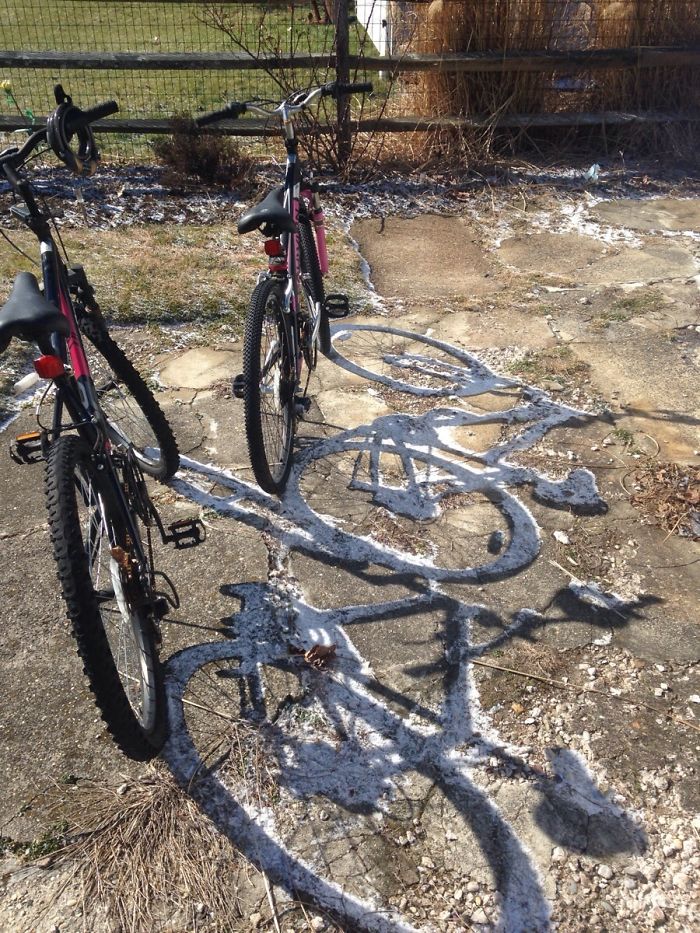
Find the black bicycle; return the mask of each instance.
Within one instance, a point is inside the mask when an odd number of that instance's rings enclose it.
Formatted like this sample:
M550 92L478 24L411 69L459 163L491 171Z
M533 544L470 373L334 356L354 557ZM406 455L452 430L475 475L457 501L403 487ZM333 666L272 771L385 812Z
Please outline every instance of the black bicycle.
M268 259L268 271L261 275L251 297L244 334L243 373L234 379L233 394L244 400L246 435L254 477L264 490L279 495L284 491L291 467L297 418L309 410L307 392L310 373L316 367L318 350L327 355L331 349L329 318L345 318L349 313L348 297L340 294L325 295L323 279L329 268L323 215L318 184L304 170L298 158L298 143L294 129L294 117L322 96L339 96L372 91L372 83L345 84L333 83L296 92L280 103L260 100L230 103L222 109L196 119L199 127L228 118L237 118L248 111L280 119L287 154L284 185L273 189L263 201L244 214L237 223L239 234L259 229L265 238L264 249ZM302 385L303 363L307 369L306 381Z
M177 446L169 424L145 382L109 334L82 266L69 266L52 233L53 217L40 209L32 185L21 173L31 154L45 143L73 171L82 175L93 173L100 155L89 124L119 110L113 100L81 112L58 85L55 89L57 107L44 127L31 134L22 147L0 153L0 169L18 200L9 210L35 234L39 243L42 287L32 273L20 272L0 315L0 354L14 337L37 344L41 355L33 363L38 376L49 381L44 396L53 402L50 424L42 423L42 404L37 407L37 430L17 437L11 452L18 463L46 462L45 490L53 552L72 630L96 702L115 742L130 757L142 760L155 756L166 738L165 700L158 651L160 639L159 623L170 606L179 606L176 590L167 576L154 568L152 534L155 528L163 540L184 548L204 539L201 522L186 519L165 528L149 496L143 473L165 480L173 475L180 463ZM70 148L74 135L78 141L77 151Z

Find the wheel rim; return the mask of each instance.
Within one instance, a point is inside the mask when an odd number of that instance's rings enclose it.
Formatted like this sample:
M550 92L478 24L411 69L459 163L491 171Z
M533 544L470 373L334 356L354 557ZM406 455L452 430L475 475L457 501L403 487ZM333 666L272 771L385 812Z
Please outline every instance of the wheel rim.
M259 352L259 375L258 384L260 419L263 446L270 473L275 482L279 482L286 471L292 436L289 375L285 371L285 342L279 302L276 295L271 294L267 302L262 322Z
M96 596L103 629L123 691L138 722L147 731L154 726L156 714L155 676L150 663L150 656L139 611L131 609L124 580L124 572L114 554L105 517L103 500L90 475L78 466L75 471L75 482L78 494L77 503L89 573Z

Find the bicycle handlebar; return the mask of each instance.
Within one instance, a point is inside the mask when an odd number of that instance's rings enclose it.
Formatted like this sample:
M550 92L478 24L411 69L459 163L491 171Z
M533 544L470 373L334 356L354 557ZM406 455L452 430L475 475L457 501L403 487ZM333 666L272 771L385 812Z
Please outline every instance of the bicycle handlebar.
M246 103L232 101L220 110L212 112L196 118L194 122L197 127L201 127L227 118L236 119L247 111L247 107Z
M19 181L14 173L22 167L32 152L43 142L47 141L47 127L42 127L31 135L20 149L12 148L0 154L0 167L14 188ZM92 123L118 111L119 107L115 100L109 100L96 105L83 112L74 107L75 113L69 113L65 122L65 131L68 136L72 136Z
M84 111L78 110L77 114L71 115L67 118L65 127L67 134L73 134L77 132L81 129L96 121L119 111L119 106L115 100L109 100L96 105Z
M254 101L242 102L232 101L223 108L195 118L195 125L200 128L224 119L236 119L243 114L250 111L266 116L278 115L285 119L284 113L295 113L305 109L319 96L331 96L337 98L354 93L367 93L373 90L372 82L345 84L335 82L330 83L311 89L302 100L295 104L290 101L300 96L299 92L293 94L272 111L267 110Z
M322 96L331 96L337 99L338 97L355 93L368 93L373 91L373 84L368 82L344 84L337 82L332 82L323 86L321 92Z

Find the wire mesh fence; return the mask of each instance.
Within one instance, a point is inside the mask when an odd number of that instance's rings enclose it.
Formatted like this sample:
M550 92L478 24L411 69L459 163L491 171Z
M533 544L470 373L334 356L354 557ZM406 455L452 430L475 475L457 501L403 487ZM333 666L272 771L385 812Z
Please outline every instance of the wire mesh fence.
M376 90L371 100L353 100L353 117L365 123L380 117L427 123L441 117L489 119L515 115L622 110L681 110L700 106L700 79L697 62L649 67L640 57L626 61L624 67L586 67L575 56L595 50L698 45L700 41L700 1L691 0L341 0L66 0L0 0L0 49L6 50L1 78L12 86L0 99L0 117L19 111L40 118L53 107L52 85L60 81L80 106L111 97L118 99L125 128L138 119L164 130L172 116L218 108L228 99L279 99L290 91L335 77L336 33L333 18L339 7L349 19L350 80L372 80ZM102 148L111 154L143 156L149 152L144 138L125 132L102 135ZM526 68L528 55L543 52L558 54L556 65L540 61ZM330 104L321 113L321 121L332 125L336 113Z
M226 100L280 99L294 87L301 88L334 79L335 30L330 17L330 0L263 0L259 2L181 2L177 0L146 0L139 2L109 0L0 0L0 49L25 54L23 62L6 65L1 77L11 84L11 93L0 99L3 112L13 114L18 108L30 117L46 115L53 107L52 85L60 81L80 106L113 97L120 103L119 119L166 120L184 112L194 114L220 107ZM144 143L127 133L102 137L103 149L138 152ZM350 52L361 55L369 40L365 31L356 21L351 25ZM120 53L119 68L105 68L111 61L109 53ZM231 63L231 53L238 53L240 61ZM178 58L168 68L168 55ZM327 119L333 119L332 108L328 108ZM265 68L269 59L279 63Z

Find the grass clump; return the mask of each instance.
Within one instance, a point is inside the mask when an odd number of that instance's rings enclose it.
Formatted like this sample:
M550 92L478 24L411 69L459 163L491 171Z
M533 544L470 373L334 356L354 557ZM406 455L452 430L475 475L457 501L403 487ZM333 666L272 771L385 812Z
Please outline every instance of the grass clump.
M589 370L588 364L576 358L570 347L563 345L532 353L527 353L522 359L511 362L507 367L510 372L530 379L539 380L550 378L582 378L586 376Z
M604 328L613 323L624 323L634 318L651 312L657 309L663 302L662 296L658 289L652 288L640 290L630 295L617 299L610 307L603 310L591 321L592 325L599 328Z

